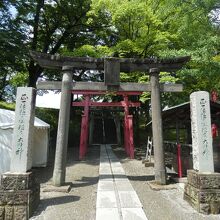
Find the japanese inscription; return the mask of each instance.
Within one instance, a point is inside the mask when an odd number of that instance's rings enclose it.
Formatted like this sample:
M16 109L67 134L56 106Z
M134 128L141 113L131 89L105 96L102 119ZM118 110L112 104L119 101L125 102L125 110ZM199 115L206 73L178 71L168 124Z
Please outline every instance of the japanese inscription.
M32 146L32 136L34 121L34 89L29 87L19 87L17 90L16 104L15 117L14 133L13 142L12 154L11 167L11 171L21 172L25 172L29 169L31 168L32 162L31 148Z
M212 143L211 130L210 107L209 95L208 92L200 91L201 92L196 92L192 93L190 97L191 117L192 144L193 150L193 168L196 170L203 172L214 172L213 156Z
M19 123L18 125L17 142L16 151L16 155L20 155L19 156L21 160L21 155L23 151L24 137L25 121L26 111L26 107L28 99L28 97L26 93L23 93L20 98L19 111L19 117L20 115L18 122Z

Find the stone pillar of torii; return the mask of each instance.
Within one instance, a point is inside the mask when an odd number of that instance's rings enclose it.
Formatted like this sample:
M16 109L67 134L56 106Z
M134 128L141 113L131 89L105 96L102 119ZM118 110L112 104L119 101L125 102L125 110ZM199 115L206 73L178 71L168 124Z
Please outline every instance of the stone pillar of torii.
M31 57L43 68L57 69L61 70L63 75L62 82L39 82L37 89L47 89L56 90L62 89L59 117L59 123L58 128L55 161L53 176L53 182L55 186L62 186L65 182L66 159L67 151L67 145L70 109L71 95L71 91L77 90L106 91L130 91L151 92L152 122L154 149L154 157L155 181L159 184L166 184L166 174L164 158L162 122L160 98L160 92L182 92L182 84L159 84L159 74L161 71L168 72L173 72L181 69L184 64L190 60L190 57L177 57L179 58L157 60L153 59L114 58L83 58L65 57L56 55L52 55L35 52L31 52ZM83 70L104 70L105 82L73 82L72 78L73 73L76 69ZM120 83L120 72L147 72L150 76L150 83Z

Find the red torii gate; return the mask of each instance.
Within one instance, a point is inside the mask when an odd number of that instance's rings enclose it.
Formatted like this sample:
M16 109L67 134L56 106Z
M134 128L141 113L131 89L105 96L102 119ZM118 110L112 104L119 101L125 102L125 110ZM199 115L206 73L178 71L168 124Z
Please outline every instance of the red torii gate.
M134 151L133 130L133 115L129 115L129 107L139 107L141 103L137 102L132 102L128 100L128 96L131 95L139 95L143 93L141 92L128 91L124 92L123 91L114 93L117 95L122 95L124 100L125 101L107 103L109 102L95 102L90 100L90 96L93 95L102 95L106 94L106 92L96 91L82 91L78 90L80 91L72 91L73 94L80 94L84 96L86 100L79 102L72 102L72 106L84 107L84 113L82 116L81 128L80 143L79 158L82 159L84 158L86 153L87 153L88 144L89 128L89 107L91 106L102 107L124 107L124 113L125 111L124 120L124 144L125 150L128 156L132 159L134 158Z

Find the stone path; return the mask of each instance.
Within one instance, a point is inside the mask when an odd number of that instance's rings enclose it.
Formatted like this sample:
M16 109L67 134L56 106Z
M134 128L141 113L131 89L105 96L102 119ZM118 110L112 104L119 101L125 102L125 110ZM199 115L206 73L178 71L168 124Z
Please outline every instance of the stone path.
M135 191L126 176L124 170L121 165L119 161L113 152L110 145L101 145L100 154L99 180L98 185L97 195L96 210L96 220L113 220L148 220L143 210L143 207Z

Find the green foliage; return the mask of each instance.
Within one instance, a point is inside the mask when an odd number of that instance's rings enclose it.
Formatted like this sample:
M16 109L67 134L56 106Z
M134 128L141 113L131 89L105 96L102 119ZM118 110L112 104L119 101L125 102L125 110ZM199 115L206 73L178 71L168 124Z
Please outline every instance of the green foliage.
M15 103L9 103L1 101L0 102L0 107L1 109L5 109L14 111L15 109Z
M50 124L50 136L53 138L57 137L56 136L57 131L58 123L59 110L55 109L50 109L36 108L35 113L36 117L38 117L42 120L49 124Z
M110 48L106 46L96 45L98 46L88 45L84 45L72 51L70 51L66 48L64 48L60 50L61 54L66 56L81 57L93 57L98 58L111 56L112 52L111 48Z
M184 93L162 94L163 106L176 104L188 100L189 94L194 91L201 90L211 91L215 89L220 92L219 74L220 64L220 23L217 14L220 8L219 0L193 0L189 1L175 0L163 0L159 1L151 0L70 0L50 1L36 0L22 0L18 1L4 0L0 5L0 50L1 54L0 67L0 99L4 98L5 88L9 85L14 88L27 83L27 72L28 74L29 85L35 85L37 78L43 76L48 79L60 79L60 74L54 71L45 71L29 59L28 54L29 49L52 54L59 53L70 56L103 57L111 56L122 57L155 57L168 58L172 57L190 55L192 60L180 71L173 73L161 73L160 80L164 83L184 83ZM149 82L148 75L140 73L129 74L121 73L121 82ZM103 80L102 73L85 73L79 70L75 75L75 80ZM148 103L150 93L146 93L141 97L142 101ZM12 16L11 7L15 12Z
M11 77L9 81L10 85L12 85L14 87L25 86L27 84L28 78L28 73L26 72L18 72L16 75L12 76Z

